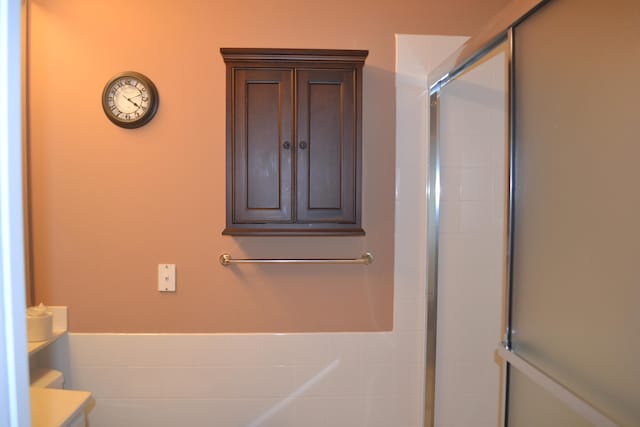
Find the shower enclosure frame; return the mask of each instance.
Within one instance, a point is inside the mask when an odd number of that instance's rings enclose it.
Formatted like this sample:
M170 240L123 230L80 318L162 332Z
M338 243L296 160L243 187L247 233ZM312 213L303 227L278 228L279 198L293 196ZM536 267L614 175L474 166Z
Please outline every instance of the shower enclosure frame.
M426 347L424 427L435 427L437 320L438 310L438 268L440 204L440 97L442 89L480 61L502 43L508 43L507 62L507 74L509 94L507 130L509 142L507 155L510 163L508 172L509 186L508 204L509 216L507 223L508 232L507 266L508 270L507 276L510 283L511 271L510 255L511 251L512 203L513 128L512 96L513 72L513 45L512 41L513 27L546 1L529 1L530 7L525 6L525 14L519 7L516 11L512 6L497 17L497 22L484 32L468 41L442 64L433 71L429 78L429 138L427 192L427 245L428 255L427 266L426 317ZM505 404L502 425L506 419L506 404L508 380L508 368L507 366L502 387ZM510 347L510 313L508 310L503 340ZM510 298L510 289L507 285L507 308Z
M507 154L508 162L507 203L508 211L506 225L507 247L505 260L507 283L504 299L506 310L503 341L496 351L504 361L504 371L502 387L503 402L501 426L507 424L509 373L512 366L546 389L551 394L595 425L605 427L613 427L617 425L592 406L514 353L511 346L512 315L511 311L514 208L514 146L515 142L514 121L515 116L514 91L514 28L552 0L518 0L511 3L482 31L466 43L430 74L428 85L429 89L429 137L427 191L427 249L426 336L424 427L435 427L437 319L439 228L440 220L440 100L441 90L476 64L503 43L507 43L507 65L508 109L507 131L508 139Z

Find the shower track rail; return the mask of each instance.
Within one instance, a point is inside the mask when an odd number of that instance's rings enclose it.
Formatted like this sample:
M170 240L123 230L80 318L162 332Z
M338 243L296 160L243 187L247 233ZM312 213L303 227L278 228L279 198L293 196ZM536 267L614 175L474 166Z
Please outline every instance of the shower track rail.
M368 265L372 263L374 259L372 254L366 251L360 258L342 259L341 258L335 259L326 259L322 258L318 259L233 259L230 254L226 253L221 254L218 261L224 266L228 266L232 264L246 264L250 263L259 264L353 264Z
M539 369L532 365L503 344L497 347L497 353L502 359L548 392L593 425L597 427L621 427L585 400L558 382L550 376Z

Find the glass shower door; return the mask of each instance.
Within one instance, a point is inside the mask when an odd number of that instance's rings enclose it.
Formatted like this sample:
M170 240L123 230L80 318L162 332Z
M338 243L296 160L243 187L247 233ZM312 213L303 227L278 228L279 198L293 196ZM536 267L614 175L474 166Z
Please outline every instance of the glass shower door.
M432 135L430 148L429 203L429 268L427 326L431 333L436 327L437 312L452 312L446 299L459 283L454 279L464 268L459 250L451 250L455 235L456 202L452 203L451 182L451 134L469 141L483 140L483 132L474 132L477 121L484 113L465 107L488 102L488 91L476 98L477 87L464 79L490 61L494 47L505 41L509 44L510 84L508 133L510 137L509 197L508 250L504 260L508 275L505 346L498 346L498 358L506 362L504 426L515 427L640 426L640 261L640 107L640 2L636 0L520 0L511 2L486 31L471 39L435 71L430 81ZM426 426L462 425L460 413L471 413L466 404L447 406L457 418L439 416L438 408L461 397L461 393L438 394L434 384L455 384L437 365L436 360L451 361L451 355L468 353L475 340L458 340L458 348L450 347L452 334L437 324L438 334L427 334ZM446 325L464 324L459 316L442 322ZM467 307L466 313L482 312L479 307ZM448 299L460 307L460 295ZM464 109L454 108L461 100L467 102ZM481 425L475 419L465 425Z
M621 426L640 426L640 272L640 107L640 3L636 0L595 1L575 0L556 0L549 2L514 28L514 105L513 200L511 314L511 345L514 352ZM513 367L509 370L508 427L611 425L604 421L588 421Z
M504 374L501 364L495 361L495 344L502 339L504 331L505 308L503 304L504 283L505 213L506 148L508 44L502 43L487 54L485 58L467 69L440 91L438 96L437 123L439 150L439 231L437 314L430 308L428 314L437 318L435 333L437 340L435 371L434 427L495 427L500 419L502 386Z

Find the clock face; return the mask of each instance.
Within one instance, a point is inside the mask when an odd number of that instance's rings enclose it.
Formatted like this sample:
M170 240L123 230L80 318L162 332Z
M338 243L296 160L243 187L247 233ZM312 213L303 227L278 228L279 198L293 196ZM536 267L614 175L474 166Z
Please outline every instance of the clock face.
M156 112L159 101L157 91L153 83L145 76L139 73L133 72L124 72L112 78L106 85L103 91L102 100L103 109L108 118L117 125L126 128L137 128L147 123L152 119Z

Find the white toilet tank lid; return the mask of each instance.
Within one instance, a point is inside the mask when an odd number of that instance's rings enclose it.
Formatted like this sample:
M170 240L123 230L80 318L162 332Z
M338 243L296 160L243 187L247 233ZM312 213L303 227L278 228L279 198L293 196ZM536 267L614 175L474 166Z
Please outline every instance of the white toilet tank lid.
M64 380L63 373L59 371L52 369L39 369L32 372L31 377L31 386L35 387L54 388L58 389L62 389L64 384Z

